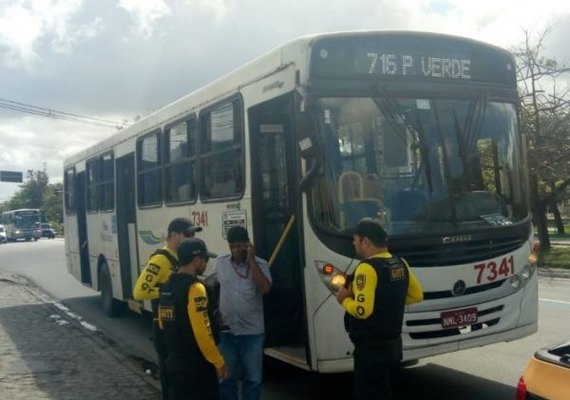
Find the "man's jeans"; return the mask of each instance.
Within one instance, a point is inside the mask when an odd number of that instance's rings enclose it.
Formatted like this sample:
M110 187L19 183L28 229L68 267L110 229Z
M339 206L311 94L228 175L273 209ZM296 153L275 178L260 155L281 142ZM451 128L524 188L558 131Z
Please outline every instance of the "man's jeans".
M243 378L242 391L241 400L259 400L261 396L262 371L264 334L250 335L233 335L227 332L220 333L220 350L231 375L220 384L220 392L222 400L238 400L238 390L237 379Z

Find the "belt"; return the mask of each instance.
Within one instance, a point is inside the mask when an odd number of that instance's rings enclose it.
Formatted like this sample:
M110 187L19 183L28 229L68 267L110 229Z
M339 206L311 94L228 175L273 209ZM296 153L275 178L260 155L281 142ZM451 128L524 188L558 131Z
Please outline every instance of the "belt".
M220 332L230 332L231 330L230 326L224 325L223 325L219 327Z

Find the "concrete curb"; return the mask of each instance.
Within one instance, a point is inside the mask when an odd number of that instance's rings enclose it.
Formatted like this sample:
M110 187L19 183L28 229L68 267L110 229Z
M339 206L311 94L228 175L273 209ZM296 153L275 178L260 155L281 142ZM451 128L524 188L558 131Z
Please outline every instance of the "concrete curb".
M538 270L538 274L540 277L555 278L570 279L570 269L555 268L543 267L539 267Z

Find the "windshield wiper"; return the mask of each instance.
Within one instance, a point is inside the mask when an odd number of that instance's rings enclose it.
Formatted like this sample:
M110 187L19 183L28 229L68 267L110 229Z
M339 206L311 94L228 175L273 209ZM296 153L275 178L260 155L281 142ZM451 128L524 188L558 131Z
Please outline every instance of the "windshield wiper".
M452 224L456 230L458 226L457 216L456 203L454 196L454 189L451 185L450 170L448 155L448 150L445 141L438 110L437 105L435 101L432 102L438 137L440 142L442 154L443 168L444 179L447 187L449 195L448 195Z
M416 112L417 122L417 127L412 124L405 118L403 109L397 100L382 86L373 86L375 95L372 99L383 115L387 116L390 124L396 132L400 139L407 143L408 132L411 133L412 140L414 145L419 145L421 154L422 162L412 183L413 188L421 172L423 166L425 171L428 188L431 194L433 191L433 187L431 173L431 167L429 161L429 152L425 145L425 133L419 117Z
M384 87L375 86L374 89L375 95L372 99L381 112L388 117L388 120L390 124L394 129L402 141L407 142L407 131L403 128L403 124L409 131L413 132L409 125L403 116L402 109L399 104Z
M425 174L428 187L430 195L433 191L433 184L432 179L431 166L429 156L429 152L425 144L426 142L425 132L419 114L416 114L417 131L418 137L418 141L420 148L420 155L422 160L422 164L420 166L412 184L412 188L414 188L421 173L422 168L425 169Z
M465 128L462 127L457 116L456 110L454 108L453 113L456 139L459 146L458 154L460 158L463 168L463 172L467 178L469 178L471 169L469 163L468 156L468 149L475 149L475 143L470 143L474 140L476 141L483 124L487 105L487 94L483 92L478 100L470 100L468 108L465 123ZM471 185L466 185L465 190L470 190Z

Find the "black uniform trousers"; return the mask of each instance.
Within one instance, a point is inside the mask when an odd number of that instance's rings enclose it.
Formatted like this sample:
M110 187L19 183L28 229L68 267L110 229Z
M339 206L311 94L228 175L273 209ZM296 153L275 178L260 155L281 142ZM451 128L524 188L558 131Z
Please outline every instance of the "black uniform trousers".
M180 358L171 354L168 358L166 364L166 368L169 386L169 400L219 400L219 386L215 367L200 356L189 358Z
M169 387L168 382L166 371L166 361L168 354L164 338L164 333L160 328L156 319L154 319L152 327L152 337L154 346L157 353L158 359L158 373L161 386L162 394L162 400L168 400Z
M354 354L354 382L355 398L358 400L392 400L397 398L396 392L399 391L399 378L400 364L402 356L402 347L401 338L380 342L371 342L363 339L354 343L355 347Z

